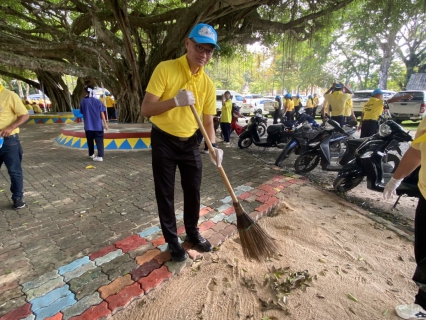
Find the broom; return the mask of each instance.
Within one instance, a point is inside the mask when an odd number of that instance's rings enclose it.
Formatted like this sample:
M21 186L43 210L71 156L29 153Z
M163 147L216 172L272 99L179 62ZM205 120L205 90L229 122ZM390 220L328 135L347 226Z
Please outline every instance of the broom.
M240 238L244 256L255 260L262 261L262 258L272 257L278 250L277 246L273 239L262 229L260 225L251 218L244 210L235 194L231 185L222 166L221 165L218 169L226 187L233 201L233 205L236 211L237 223L237 227ZM215 151L194 106L191 104L191 110L197 122L209 150L213 156L217 160Z

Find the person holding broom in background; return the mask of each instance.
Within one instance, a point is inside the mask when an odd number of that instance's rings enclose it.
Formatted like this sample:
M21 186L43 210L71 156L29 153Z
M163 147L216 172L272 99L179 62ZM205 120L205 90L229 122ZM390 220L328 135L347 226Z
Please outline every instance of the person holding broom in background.
M195 244L204 252L212 251L211 243L201 235L197 226L199 217L200 203L200 191L202 172L202 162L199 149L199 144L196 133L198 125L189 106L194 105L197 112L202 118L203 125L215 149L216 159L210 154L211 162L220 167L223 151L218 149L216 144L213 117L216 113L216 96L214 84L204 71L204 67L212 57L215 49L221 49L217 44L217 35L213 27L207 24L200 23L193 28L185 42L187 53L176 60L163 61L155 69L148 84L143 102L141 106L141 116L151 116L152 128L151 134L152 156L152 164L157 204L162 231L173 261L184 261L189 256L178 241L174 202L175 175L176 167L180 170L182 187L184 196L184 224L187 236L185 240Z

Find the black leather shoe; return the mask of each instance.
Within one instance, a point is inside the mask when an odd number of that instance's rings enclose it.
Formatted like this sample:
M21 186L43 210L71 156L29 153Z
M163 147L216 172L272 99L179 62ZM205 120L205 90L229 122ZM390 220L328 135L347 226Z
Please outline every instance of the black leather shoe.
M193 243L198 246L201 250L203 252L210 252L214 249L213 248L209 241L202 236L198 231L196 234L192 235L187 234L186 238L185 236L185 241L187 241Z
M168 243L168 248L171 253L172 261L176 262L180 262L184 261L188 258L188 254L186 252L178 242L176 243Z

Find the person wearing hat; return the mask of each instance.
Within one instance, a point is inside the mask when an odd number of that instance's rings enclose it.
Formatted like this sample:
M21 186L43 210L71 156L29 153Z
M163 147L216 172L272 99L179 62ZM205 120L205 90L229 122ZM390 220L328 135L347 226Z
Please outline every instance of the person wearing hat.
M351 92L346 86L341 83L338 84L334 83L327 91L324 95L324 100L322 112L321 111L323 120L326 112L331 113L331 119L337 121L342 127L345 123L344 111L347 100L351 98L351 94L345 92Z
M226 147L230 147L231 120L232 122L232 104L231 95L230 91L225 91L225 92L222 96L222 107L220 121L220 125L224 140L224 143Z
M278 119L282 118L281 117L281 113L282 105L281 97L278 95L276 95L275 100L276 103L275 104L274 117L273 124L278 124Z
M314 103L313 97L314 96L310 95L308 97L307 103L305 109L306 114L312 117L314 117L313 111Z
M288 93L289 94L286 94L284 98L285 98L284 105L284 109L283 113L286 118L287 121L294 121L294 103L292 99L292 95Z
M392 177L386 185L382 195L386 201L396 195L396 190L406 176L413 172L420 165L418 186L421 194L417 206L415 213L414 226L414 251L416 264L416 268L412 279L418 287L418 290L413 304L403 304L395 307L396 314L404 319L426 319L426 225L426 133L426 116L419 125L413 142L402 158Z
M378 121L379 118L382 114L384 109L383 90L377 89L372 92L372 97L367 101L363 107L360 123L357 129L361 131L360 138L369 137L377 133L379 128ZM413 97L409 94L405 94L398 97L394 97L388 100L387 99L387 103L395 102L406 99L411 100Z
M204 252L212 251L211 243L201 235L198 228L200 205L200 190L202 174L202 161L199 149L199 144L196 133L198 125L191 110L190 105L194 106L213 145L217 149L213 118L216 113L216 97L215 86L204 70L204 66L209 62L215 51L221 49L217 44L217 34L213 27L207 24L200 23L193 28L184 43L186 50L186 54L174 60L163 61L155 69L148 84L141 108L141 115L151 117L152 127L151 135L152 157L152 165L158 212L162 231L173 261L183 261L187 259L188 255L179 242L176 223L174 200L175 178L176 167L179 168L184 201L184 224L186 232L185 240L195 244ZM210 159L215 165L220 166L223 155L223 150L216 149L216 156L215 160L210 153Z

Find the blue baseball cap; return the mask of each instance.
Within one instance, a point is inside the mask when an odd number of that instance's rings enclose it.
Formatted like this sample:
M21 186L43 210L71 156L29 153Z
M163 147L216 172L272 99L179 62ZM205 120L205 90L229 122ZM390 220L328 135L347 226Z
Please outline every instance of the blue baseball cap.
M335 87L337 89L341 89L344 87L340 84L336 84Z
M377 89L373 91L371 95L372 96L378 95L379 94L383 94L384 93L381 89Z
M217 34L213 27L207 24L201 23L195 26L191 31L188 38L193 39L198 43L203 44L210 44L215 45L216 49L220 50L220 48L217 44Z

